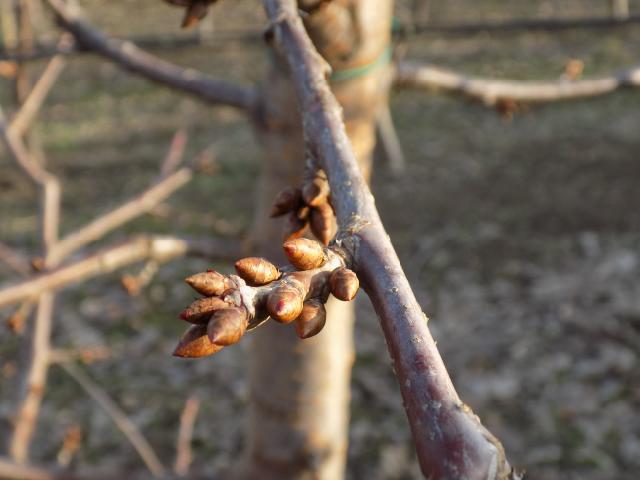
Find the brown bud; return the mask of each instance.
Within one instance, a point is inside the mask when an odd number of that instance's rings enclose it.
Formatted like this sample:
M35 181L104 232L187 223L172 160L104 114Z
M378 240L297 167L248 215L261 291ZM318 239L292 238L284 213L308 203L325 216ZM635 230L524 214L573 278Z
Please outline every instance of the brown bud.
M277 217L289 212L295 211L302 205L302 194L300 188L286 187L277 194L274 200L270 214L271 217Z
M247 311L243 308L235 307L218 310L214 314L209 321L207 329L207 334L212 343L222 346L232 345L238 342L246 330L248 322Z
M284 228L284 241L298 238L302 236L307 225L307 221L303 220L298 217L297 212L293 211L287 216Z
M228 278L218 272L212 271L208 271L192 275L184 280L185 282L200 294L208 296L218 296L231 286Z
M289 323L295 320L300 314L303 308L303 296L299 290L290 286L282 286L270 293L267 299L267 310L270 316L275 320L282 323Z
M182 337L179 342L173 353L174 356L186 358L198 358L214 354L224 347L212 343L207 335L207 327L204 325L191 325Z
M304 339L309 338L319 333L325 325L326 319L326 310L324 304L318 299L310 299L304 303L303 310L296 320L296 332L300 339Z
M336 224L333 209L327 202L317 207L315 207L311 210L310 219L310 225L312 233L325 245L328 245L336 232Z
M323 246L317 241L304 238L300 238L287 241L283 244L283 248L288 259L292 265L301 270L309 270L320 267L325 262L324 250Z
M263 285L271 282L279 278L280 273L275 265L265 259L257 257L249 257L239 260L235 264L235 268L239 276L252 285Z
M230 307L230 305L218 297L208 297L199 299L190 304L186 309L181 312L179 316L181 319L194 324L206 324L209 318L215 311Z
M321 176L316 176L310 181L305 183L302 190L302 195L306 204L310 206L318 206L327 202L327 198L329 194L329 184L323 173Z
M355 296L359 288L359 280L354 272L344 267L340 267L332 272L329 281L331 292L337 299L344 301L351 301Z

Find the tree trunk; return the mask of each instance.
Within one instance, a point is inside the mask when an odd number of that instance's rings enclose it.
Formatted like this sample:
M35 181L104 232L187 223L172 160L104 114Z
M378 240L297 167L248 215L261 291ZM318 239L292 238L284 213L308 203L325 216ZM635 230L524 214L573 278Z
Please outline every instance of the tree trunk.
M344 477L348 432L350 373L353 361L353 305L331 299L328 305L327 325L318 336L303 341L296 338L293 328L271 323L254 332L250 353L250 406L247 434L246 460L241 477L267 479L339 479ZM305 19L307 28L319 51L332 67L333 90L344 109L347 130L365 177L370 176L372 152L375 144L375 121L378 108L386 104L390 77L388 62L392 12L392 0L341 0L326 2L300 0L300 6L310 13ZM305 159L299 114L295 94L283 65L275 56L263 84L265 106L256 127L266 154L258 195L255 230L255 244L261 254L282 261L282 223L268 218L268 211L275 194L286 185L300 185Z

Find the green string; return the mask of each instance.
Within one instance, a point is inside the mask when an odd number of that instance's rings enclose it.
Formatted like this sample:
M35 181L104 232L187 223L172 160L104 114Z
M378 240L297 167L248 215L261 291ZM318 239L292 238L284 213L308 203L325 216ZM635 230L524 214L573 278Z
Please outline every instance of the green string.
M377 58L370 63L353 68L335 71L332 72L329 79L333 83L340 82L357 78L364 76L376 69L387 64L391 61L393 50L390 44Z

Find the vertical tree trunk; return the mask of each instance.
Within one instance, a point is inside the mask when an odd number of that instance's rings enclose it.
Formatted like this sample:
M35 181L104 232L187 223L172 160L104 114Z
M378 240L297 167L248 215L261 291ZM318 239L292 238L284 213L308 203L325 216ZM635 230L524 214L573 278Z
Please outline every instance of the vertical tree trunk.
M350 374L353 361L353 306L333 300L329 302L327 327L317 336L301 342L292 329L272 323L254 332L250 353L250 408L247 432L246 465L241 477L267 479L339 479L344 477L348 434ZM392 0L340 0L326 2L316 1L300 1L300 6L310 14L304 21L317 48L333 68L333 89L344 110L347 130L365 176L370 174L372 153L375 143L375 121L377 109L387 101L390 73L387 62L391 30ZM255 231L256 245L262 255L281 259L282 224L268 218L268 209L276 193L286 185L300 185L304 162L304 152L296 97L283 65L275 57L263 84L265 107L257 129L265 151L265 159L258 195Z

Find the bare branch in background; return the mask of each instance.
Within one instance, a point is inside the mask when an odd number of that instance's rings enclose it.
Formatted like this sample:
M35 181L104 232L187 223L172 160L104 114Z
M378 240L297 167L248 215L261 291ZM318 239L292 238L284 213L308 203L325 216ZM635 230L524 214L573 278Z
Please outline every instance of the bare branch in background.
M33 160L27 148L19 134L8 125L2 109L0 107L0 136L11 156L18 166L41 192L41 237L44 250L48 249L57 240L59 221L60 185L57 179Z
M395 175L401 175L406 169L406 163L403 151L391 113L388 103L386 103L377 111L376 124L377 137L380 143L380 147L384 151L384 155L389 164L390 171Z
M175 133L168 151L164 159L160 168L161 177L165 177L174 172L178 168L184 157L184 152L187 141L187 135L184 130L180 130Z
M63 472L58 472L33 466L21 465L4 458L0 458L0 478L4 480L81 480L81 478L69 473ZM101 478L105 480L105 477L91 475L83 478L97 480ZM111 479L116 477L107 477Z
M566 80L548 82L500 80L468 76L435 66L417 64L409 62L400 62L397 68L395 83L396 87L424 89L462 95L482 102L487 105L493 106L502 101L512 101L528 103L537 103L579 99L600 96L625 88L640 87L640 67L635 67L601 78L570 81Z
M14 430L9 445L9 451L12 458L19 463L24 463L28 458L28 452L29 444L34 432L40 406L46 385L46 380L49 364L50 340L52 328L52 320L54 305L54 294L46 292L40 295L38 302L34 326L30 338L29 364L22 379L21 398L15 418Z
M195 70L183 68L175 65L140 49L132 43L111 38L106 36L83 19L79 12L60 0L46 0L54 11L60 24L75 37L80 45L101 55L122 67L153 81L193 95L208 103L232 106L247 111L251 111L256 107L257 95L255 89L247 87L241 87L234 84L216 79Z
M40 110L50 91L53 86L66 65L66 61L60 54L51 59L40 76L33 88L16 114L12 119L10 128L13 129L16 135L22 135L27 131ZM58 43L63 45L73 40L66 36Z
M101 406L132 445L143 461L151 473L156 477L160 477L165 473L165 469L154 450L137 427L99 385L94 382L79 368L71 363L59 363L60 367L76 381L87 393L92 398Z
M10 267L15 272L22 276L29 276L32 272L31 265L29 259L11 247L1 242L0 243L0 261Z
M233 259L242 254L241 242L237 240L227 240L211 238L201 239L178 238L167 236L149 236L141 235L133 239L120 244L103 249L96 253L69 264L56 268L24 281L0 290L0 307L26 299L38 297L42 292L60 289L68 285L93 277L110 273L120 268L145 260L152 259L158 262L165 262L181 256L188 255L200 256L212 259Z
M399 382L423 474L429 478L452 478L497 479L514 478L500 442L482 426L477 416L458 397L428 328L426 319L410 287L377 211L370 191L360 172L345 130L340 108L327 83L327 66L315 49L304 28L294 0L262 0L272 25L270 33L288 65L300 106L308 149L317 157L328 176L333 202L341 230L337 240L349 252L354 268L373 304L381 323Z
M191 446L193 438L193 431L195 422L200 406L200 401L197 396L193 395L186 400L180 419L180 425L178 433L176 448L176 457L174 465L174 473L182 478L187 475L193 458L192 450Z
M191 169L185 167L154 184L144 192L111 211L97 218L83 227L62 238L53 248L50 257L51 261L57 262L63 259L80 248L101 238L108 233L152 209L191 180L193 174Z

